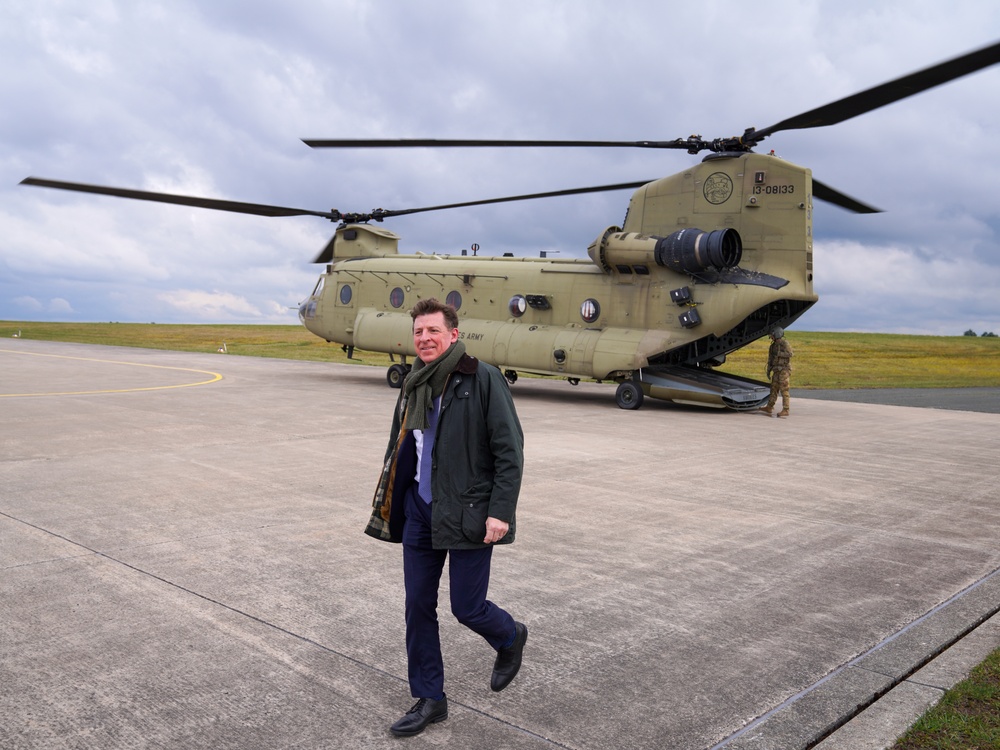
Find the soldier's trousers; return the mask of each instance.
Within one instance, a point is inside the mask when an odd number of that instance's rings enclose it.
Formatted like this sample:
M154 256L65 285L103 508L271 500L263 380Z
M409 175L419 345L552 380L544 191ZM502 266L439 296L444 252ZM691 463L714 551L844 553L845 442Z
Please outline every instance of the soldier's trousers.
M789 384L790 382L790 371L782 369L773 371L771 381L771 387L770 394L767 405L768 409L775 406L779 393L782 399L782 406L785 411L789 410L790 402Z

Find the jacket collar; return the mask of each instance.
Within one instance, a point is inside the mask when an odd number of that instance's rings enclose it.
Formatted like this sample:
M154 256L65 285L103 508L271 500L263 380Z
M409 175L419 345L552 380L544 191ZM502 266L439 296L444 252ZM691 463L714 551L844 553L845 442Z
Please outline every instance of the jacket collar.
M454 371L466 375L471 375L477 372L479 362L478 359L467 354L464 354L460 360Z

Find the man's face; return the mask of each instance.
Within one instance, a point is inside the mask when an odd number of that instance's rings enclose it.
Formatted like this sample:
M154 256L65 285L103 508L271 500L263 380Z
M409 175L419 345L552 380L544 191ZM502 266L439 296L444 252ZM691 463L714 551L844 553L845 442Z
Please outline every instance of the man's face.
M430 364L444 354L453 343L458 340L459 332L457 328L453 329L448 329L443 313L437 312L416 317L413 328L414 343L417 355L425 364Z

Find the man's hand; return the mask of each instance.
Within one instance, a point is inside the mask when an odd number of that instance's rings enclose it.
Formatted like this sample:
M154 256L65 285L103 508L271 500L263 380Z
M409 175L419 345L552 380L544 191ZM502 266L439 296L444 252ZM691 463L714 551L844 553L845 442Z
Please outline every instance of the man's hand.
M501 539L507 534L509 527L508 523L492 517L488 517L486 523L486 535L483 543L490 544L495 543Z

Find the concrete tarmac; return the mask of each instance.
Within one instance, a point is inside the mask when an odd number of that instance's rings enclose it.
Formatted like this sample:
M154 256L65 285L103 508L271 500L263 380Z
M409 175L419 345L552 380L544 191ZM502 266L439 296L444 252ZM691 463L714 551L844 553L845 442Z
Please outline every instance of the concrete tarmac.
M989 413L995 414L1000 413L1000 388L990 387L969 387L965 388L903 388L839 389L814 390L806 389L791 389L792 398L803 398L883 405L909 406Z
M619 411L610 385L521 379L513 388L526 439L526 464L516 543L496 551L490 597L530 627L522 672L503 694L489 691L493 651L451 617L444 577L441 618L450 718L413 739L394 739L387 727L410 707L403 638L401 549L363 535L395 400L382 368L16 340L0 343L0 743L6 750L81 748L396 748L400 747L770 749L883 748L1000 641L1000 520L996 460L1000 452L1000 414L796 399L789 420L647 401L638 412Z

